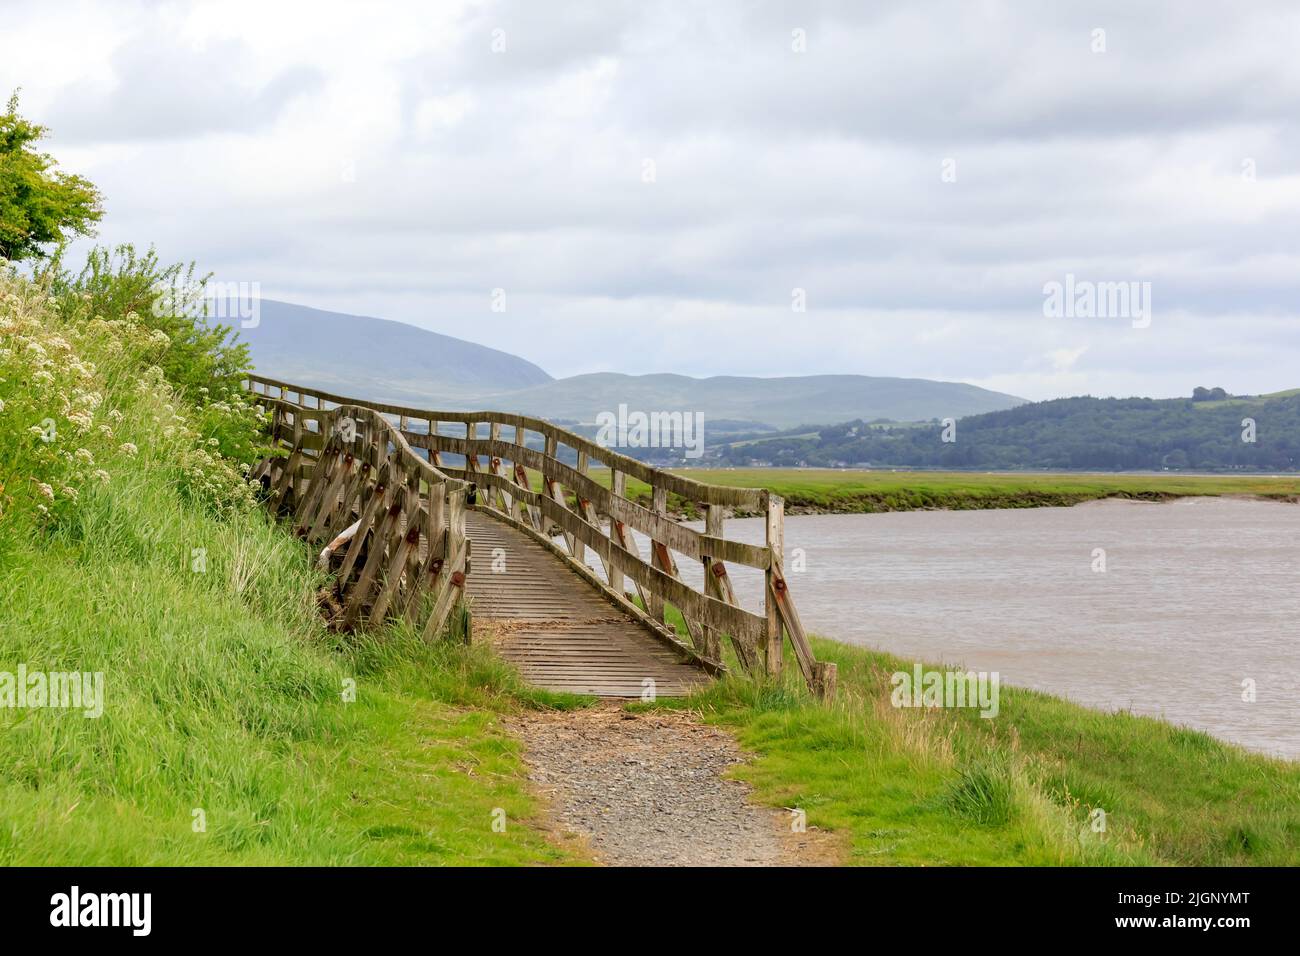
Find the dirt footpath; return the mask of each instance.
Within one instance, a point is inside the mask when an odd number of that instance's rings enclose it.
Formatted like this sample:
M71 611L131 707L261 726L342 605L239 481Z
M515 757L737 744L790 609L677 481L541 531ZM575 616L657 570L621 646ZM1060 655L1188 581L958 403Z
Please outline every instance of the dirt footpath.
M563 834L577 834L600 863L630 866L712 866L834 865L838 851L829 835L816 831L793 833L791 812L757 807L748 801L748 786L722 775L745 758L730 735L683 712L627 713L619 704L605 703L581 710L564 712L531 712L510 720L510 728L526 745L525 759L536 790L551 806L553 828Z

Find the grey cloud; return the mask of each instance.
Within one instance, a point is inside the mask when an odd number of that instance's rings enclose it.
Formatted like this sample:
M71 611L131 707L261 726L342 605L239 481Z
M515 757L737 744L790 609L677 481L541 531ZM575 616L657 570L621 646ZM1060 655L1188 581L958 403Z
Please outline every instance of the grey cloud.
M199 57L146 25L113 55L117 86L102 96L83 86L65 86L50 117L58 141L135 138L131 156L108 153L92 171L111 199L104 238L149 241L229 278L261 281L266 293L322 307L399 318L522 353L557 374L604 369L715 374L854 372L963 379L1035 398L1068 392L1181 394L1197 382L1246 391L1292 386L1300 348L1300 65L1292 50L1300 15L1290 4L1104 3L1074 8L1033 3L514 4L471 5L451 36L421 36L423 7L395 8L374 21L364 67L397 119L364 142L355 182L344 183L319 154L320 135L296 148L303 181L250 190L240 199L219 187L222 142L205 155L195 145L233 131L246 151L286 148L276 120L296 96L328 133L339 96L309 62L262 62L241 45L212 45ZM1156 316L1145 337L1116 322L1050 322L1042 316L1042 285L1070 273L1096 281L1151 280ZM496 286L509 290L510 313L490 315L487 295ZM444 100L459 104L444 118L421 124L422 108ZM592 351L592 334L620 329L618 347ZM182 211L155 212L154 195L184 197ZM809 313L790 313L791 288L807 290ZM416 38L385 60L382 38ZM1093 28L1106 29L1107 53L1089 51ZM793 28L807 30L807 53L789 49ZM491 30L506 30L506 52L491 53ZM940 180L943 159L957 160L957 182ZM656 162L656 183L641 182L643 160ZM278 77L259 89L242 83L251 74ZM1244 158L1256 162L1256 182L1240 176Z
M268 82L252 86L246 79L251 67L248 49L238 40L213 40L196 47L174 33L157 25L133 37L112 53L113 87L103 90L98 83L84 79L64 89L53 104L48 121L67 142L115 142L164 139L180 140L215 132L254 132L272 122L292 99L319 89L324 77L312 67L290 66L276 72Z

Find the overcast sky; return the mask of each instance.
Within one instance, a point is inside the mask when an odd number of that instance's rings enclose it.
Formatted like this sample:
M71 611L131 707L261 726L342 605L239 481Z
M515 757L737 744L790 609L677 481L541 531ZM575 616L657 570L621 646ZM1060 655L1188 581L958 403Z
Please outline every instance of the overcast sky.
M941 3L371 2L53 3L4 0L0 4L0 90L22 86L22 111L53 129L47 145L65 168L91 177L108 199L99 241L154 243L167 260L193 259L225 281L259 282L263 296L406 321L518 353L558 376L593 371L776 375L833 372L956 379L1036 399L1070 394L1179 396L1199 384L1255 393L1300 385L1300 3ZM1079 282L1150 282L1151 318L1045 316L1043 287L1070 274ZM492 311L495 290L504 289L505 312Z

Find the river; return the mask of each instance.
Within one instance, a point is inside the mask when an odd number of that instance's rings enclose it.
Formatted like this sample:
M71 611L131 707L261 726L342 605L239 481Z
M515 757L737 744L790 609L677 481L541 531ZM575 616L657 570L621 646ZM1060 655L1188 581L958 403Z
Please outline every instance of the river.
M787 570L793 595L808 631L916 659L999 673L1003 683L1040 689L1104 711L1123 709L1194 727L1259 751L1300 759L1300 506L1235 498L1188 498L1160 504L1109 500L1065 508L795 516L786 519ZM753 610L761 607L761 573L731 568L740 603ZM763 534L762 519L730 519L726 535L759 544ZM698 585L702 569L684 561L683 575ZM1249 681L1254 681L1254 701L1243 700Z

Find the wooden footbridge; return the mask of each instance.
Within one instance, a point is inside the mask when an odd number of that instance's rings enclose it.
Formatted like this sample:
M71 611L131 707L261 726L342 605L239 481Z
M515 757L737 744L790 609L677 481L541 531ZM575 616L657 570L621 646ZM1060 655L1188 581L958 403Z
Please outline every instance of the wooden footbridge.
M724 672L724 641L742 670L757 677L781 674L786 636L807 686L822 699L834 695L835 665L815 660L783 572L783 500L767 491L705 484L642 463L540 419L506 413L422 410L344 397L252 375L245 385L271 413L271 438L277 449L255 472L267 491L267 503L313 546L323 546L320 561L335 577L328 603L337 626L350 629L401 616L421 628L426 640L468 635L468 620L490 621L501 655L515 664L526 680L544 688L609 697L678 696ZM759 569L765 574L764 607L753 611L739 606L727 570L728 563ZM766 516L766 543L757 546L725 537L727 513ZM669 496L696 505L706 517L703 533L680 524L668 514ZM678 561L699 562L704 573L702 589L683 581ZM627 492L629 477L649 487L640 501ZM672 625L680 616L687 639Z

